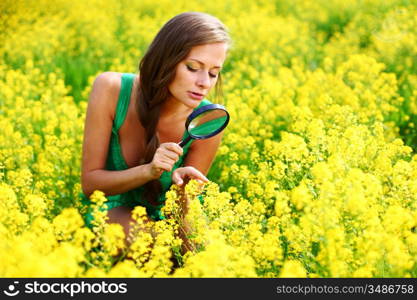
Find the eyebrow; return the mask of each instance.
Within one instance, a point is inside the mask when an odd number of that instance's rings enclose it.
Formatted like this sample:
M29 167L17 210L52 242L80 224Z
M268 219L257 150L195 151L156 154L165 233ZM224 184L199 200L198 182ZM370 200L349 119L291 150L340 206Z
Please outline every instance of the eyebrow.
M201 65L204 65L204 63L198 60L193 58L189 58L189 60L192 60L197 62ZM223 67L219 66L214 66L212 69L215 68L220 69Z

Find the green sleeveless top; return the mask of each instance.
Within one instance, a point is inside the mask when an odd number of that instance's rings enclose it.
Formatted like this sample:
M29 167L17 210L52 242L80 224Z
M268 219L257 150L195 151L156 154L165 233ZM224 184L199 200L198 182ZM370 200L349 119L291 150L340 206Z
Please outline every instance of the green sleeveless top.
M175 164L170 172L163 172L159 180L162 186L162 192L157 199L158 205L153 205L144 200L142 196L144 188L141 186L122 194L107 196L108 201L105 203L108 210L120 206L125 206L132 207L139 205L143 206L147 209L148 216L155 220L163 219L161 211L165 201L165 194L169 189L172 184L171 176L173 171L182 165L193 140L192 138L183 148L183 154ZM127 73L123 73L121 80L121 87L112 128L106 165L106 170L124 170L129 168L123 156L119 140L119 130L125 119L130 102L131 92L135 76L135 74ZM91 209L87 209L87 212L83 215L88 226L92 219L91 213ZM89 206L90 200L81 192L82 204ZM212 103L204 98L197 108ZM188 132L184 129L183 140L188 136Z

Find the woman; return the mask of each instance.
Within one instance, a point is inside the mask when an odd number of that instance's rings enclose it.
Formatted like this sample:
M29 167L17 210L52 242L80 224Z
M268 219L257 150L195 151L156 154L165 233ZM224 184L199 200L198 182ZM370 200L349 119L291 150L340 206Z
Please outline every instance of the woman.
M108 211L109 223L118 223L122 225L127 237L130 227L132 208L138 205L146 206L149 222L162 219L160 210L164 203L164 195L172 183L182 186L190 179L196 179L204 182L208 181L206 177L221 140L222 134L203 140L192 140L182 148L178 144L187 134L184 126L187 116L196 108L210 103L205 97L220 79L220 72L230 46L230 38L224 25L216 18L208 14L192 12L176 15L163 26L149 47L139 66L139 75L105 72L99 75L94 82L89 101L86 115L83 148L81 181L83 192L83 202L88 205L88 198L96 189L104 192L108 200L106 204ZM87 224L91 222L91 211L85 215Z

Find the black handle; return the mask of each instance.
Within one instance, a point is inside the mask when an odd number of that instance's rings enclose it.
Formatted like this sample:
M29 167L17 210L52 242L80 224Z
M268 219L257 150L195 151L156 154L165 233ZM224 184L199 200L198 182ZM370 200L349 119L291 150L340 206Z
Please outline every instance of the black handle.
M178 144L180 145L179 146L183 147L192 139L190 138L192 137L188 136Z

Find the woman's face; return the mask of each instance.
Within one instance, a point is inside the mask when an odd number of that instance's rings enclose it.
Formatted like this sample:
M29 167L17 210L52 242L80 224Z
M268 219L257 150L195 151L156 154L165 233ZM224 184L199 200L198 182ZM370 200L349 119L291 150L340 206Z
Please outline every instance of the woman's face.
M196 108L209 92L215 85L217 81L219 73L222 67L226 57L227 47L227 43L212 43L193 47L187 57L177 65L175 78L168 87L169 91L172 95L170 99L178 101L190 108Z

